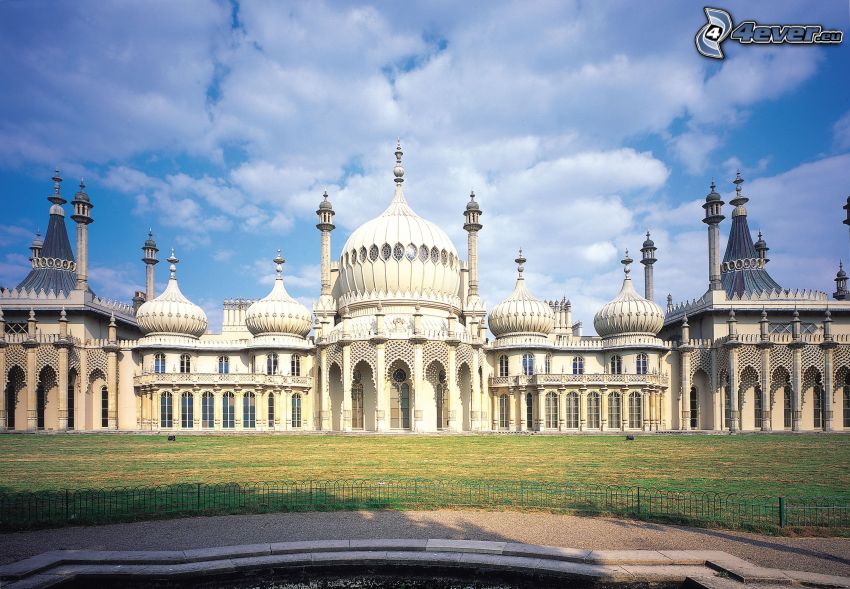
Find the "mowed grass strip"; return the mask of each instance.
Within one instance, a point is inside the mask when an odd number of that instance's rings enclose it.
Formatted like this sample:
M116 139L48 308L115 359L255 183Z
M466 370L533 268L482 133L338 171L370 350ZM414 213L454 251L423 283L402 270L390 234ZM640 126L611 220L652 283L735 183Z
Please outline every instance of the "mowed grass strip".
M850 435L638 435L636 441L626 441L623 436L471 436L263 435L225 436L177 435L177 442L168 442L165 435L38 435L13 434L0 436L0 490L12 491L107 487L124 485L145 486L191 482L246 482L291 480L378 479L516 480L569 482L579 484L627 485L667 489L773 496L850 496Z

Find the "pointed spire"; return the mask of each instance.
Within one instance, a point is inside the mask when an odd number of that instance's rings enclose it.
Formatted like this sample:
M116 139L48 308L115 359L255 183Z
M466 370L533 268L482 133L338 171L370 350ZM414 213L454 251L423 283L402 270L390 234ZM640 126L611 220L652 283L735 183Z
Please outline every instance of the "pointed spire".
M60 171L57 169L54 173L52 180L54 184L54 192L48 198L49 201L55 205L63 205L67 202L61 195L61 182L63 181L60 175Z
M285 260L282 256L281 249L277 249L277 254L273 260L275 264L276 272L276 280L282 280L282 270Z
M522 248L520 248L518 252L518 257L514 260L517 265L518 275L518 280L524 280L523 274L524 270L524 265L527 260L523 255Z
M175 281L176 277L176 266L179 262L179 259L175 255L175 251L173 247L171 250L171 254L167 260L170 265L169 269L170 273L170 279Z
M625 249L625 255L621 262L624 266L624 273L626 279L631 279L629 275L631 271L630 266L633 262L633 259L629 255L628 249Z
M737 170L736 177L733 181L736 187L735 188L736 193L734 198L730 200L730 204L734 206L733 216L746 215L746 210L743 205L747 203L749 199L742 194L742 185L745 181L741 176L740 170Z
M398 139L395 154L396 160L396 164L393 171L395 178L394 180L398 186L399 185L404 182L404 169L402 165L402 158L403 152L400 145L400 139Z

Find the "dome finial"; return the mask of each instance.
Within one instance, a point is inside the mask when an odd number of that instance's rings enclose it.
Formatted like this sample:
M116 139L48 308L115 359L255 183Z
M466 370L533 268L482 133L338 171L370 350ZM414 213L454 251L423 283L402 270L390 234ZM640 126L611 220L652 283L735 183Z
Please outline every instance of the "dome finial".
M523 255L521 247L518 252L518 257L514 260L517 265L518 275L518 279L523 279L524 265L527 260Z
M282 280L282 267L285 262L285 260L282 256L280 247L277 250L277 254L273 260L276 266L276 280Z
M398 184L403 183L404 179L404 169L402 165L402 158L403 152L400 143L400 139L398 139L397 142L396 150L394 154L396 158L396 164L393 171L395 177L394 181Z
M170 279L174 280L176 277L176 266L179 262L179 259L175 255L175 251L173 247L171 250L171 254L167 260L170 265Z
M625 251L625 257L620 261L624 266L624 272L627 279L629 279L629 275L631 271L630 266L634 259L630 258L628 248Z
M60 171L56 169L52 178L54 186L54 192L47 199L55 205L62 205L67 202L61 195L61 189L60 185L63 180L60 175Z

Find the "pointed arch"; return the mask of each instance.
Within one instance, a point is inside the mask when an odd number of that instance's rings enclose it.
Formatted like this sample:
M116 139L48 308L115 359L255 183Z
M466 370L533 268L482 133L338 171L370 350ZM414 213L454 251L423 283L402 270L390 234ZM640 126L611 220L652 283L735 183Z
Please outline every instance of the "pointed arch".
M9 368L7 373L6 388L6 409L7 429L12 430L19 429L25 429L26 423L26 408L22 393L26 386L26 375L25 370L20 366L14 365ZM16 415L23 410L23 416Z

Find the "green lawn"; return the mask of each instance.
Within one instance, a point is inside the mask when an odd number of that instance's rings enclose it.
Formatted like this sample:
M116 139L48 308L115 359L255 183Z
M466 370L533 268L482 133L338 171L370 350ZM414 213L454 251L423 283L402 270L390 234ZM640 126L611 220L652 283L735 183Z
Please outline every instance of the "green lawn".
M0 490L38 490L125 485L149 485L188 482L244 482L319 479L503 479L632 485L681 490L699 490L766 495L850 495L850 435L759 435L728 436L639 435L633 443L621 436L259 436L177 436L177 442L167 442L166 436L110 435L0 435Z

